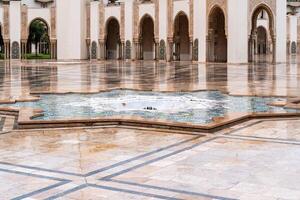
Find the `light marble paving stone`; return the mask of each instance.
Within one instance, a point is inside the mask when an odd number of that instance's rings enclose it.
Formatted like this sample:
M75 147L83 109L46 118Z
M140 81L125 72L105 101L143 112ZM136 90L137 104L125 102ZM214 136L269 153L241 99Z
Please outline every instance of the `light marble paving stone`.
M300 171L299 164L299 145L278 144L267 141L236 140L231 138L221 138L201 145L194 148L152 163L119 176L115 178L121 180L175 189L183 189L190 191L241 199L255 199L260 192L262 199L297 199L299 192L299 180L298 176ZM71 172L83 172L100 168L144 153L191 137L164 133L161 138L157 132L154 138L151 131L140 134L122 129L118 129L117 142L119 146L114 149L89 152L98 144L111 144L114 138L103 136L99 133L89 133L88 137L79 130L74 132L61 130L37 132L26 134L25 130L23 134L10 134L1 137L0 146L6 150L7 158L17 164L23 164ZM59 193L83 183L86 179L89 183L97 183L96 178L115 172L170 153L203 140L199 140L164 151L146 158L140 159L87 179L74 178L72 183L59 187L33 197L39 199ZM136 199L152 199L99 189L89 188L85 191L75 192L62 199L88 199L97 196L109 199L113 198ZM10 187L19 187L25 190L41 185L39 180L32 181L22 180L32 184L18 183L19 178L9 175L0 175L0 186L2 178L17 182L5 187L11 193L5 196L13 195L14 191L10 190ZM181 197L187 199L198 199L188 195L176 194L149 189L139 188L138 191L155 192L159 194L167 194L173 197ZM65 177L72 178L67 176L33 170L37 174L64 178ZM135 189L139 187L128 186L112 183L108 184L120 188ZM256 135L255 128L249 127L248 134ZM15 166L14 169L26 172L32 171ZM127 139L122 147L122 131ZM80 143L74 141L80 133ZM267 133L274 131L266 128ZM8 145L5 141L13 141ZM78 150L79 143L82 147Z

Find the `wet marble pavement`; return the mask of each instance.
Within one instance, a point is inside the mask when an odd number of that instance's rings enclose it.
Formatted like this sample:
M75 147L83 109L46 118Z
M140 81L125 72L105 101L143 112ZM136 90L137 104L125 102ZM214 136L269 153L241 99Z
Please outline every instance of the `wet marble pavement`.
M97 199L218 199L222 200L239 199L253 199L300 200L300 118L252 120L212 134L191 135L174 132L162 132L158 130L140 129L131 129L123 127L46 129L30 130L13 130L16 116L0 115L0 200L13 199L70 199L74 200ZM174 63L170 64L150 62L62 63L45 62L27 63L0 63L0 101L26 100L39 93L63 93L74 92L91 93L118 88L142 90L167 91L219 90L226 93L241 95L300 97L300 66L297 60L292 60L287 64L272 65L265 63L249 65L199 64L183 63Z
M0 63L0 100L17 99L26 99L30 94L43 93L59 93L76 92L91 93L106 90L121 88L140 90L165 91L183 91L206 90L217 90L234 95L282 96L293 97L300 97L300 67L296 59L287 64L272 65L265 63L250 65L203 64L182 63L158 63L150 61L146 62L123 62L111 61L95 63L79 63L69 64L40 62L38 63L21 63L17 62L7 63Z
M9 133L0 135L0 199L95 199L218 199L222 200L239 199L285 199L298 200L300 196L300 118L292 119L252 120L218 132L214 134L192 135L115 127L29 130L16 130Z

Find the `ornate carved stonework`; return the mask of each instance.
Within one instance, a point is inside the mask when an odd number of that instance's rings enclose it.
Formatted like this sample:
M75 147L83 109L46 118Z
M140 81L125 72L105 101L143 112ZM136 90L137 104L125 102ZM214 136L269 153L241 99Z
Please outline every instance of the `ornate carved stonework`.
M168 37L169 39L173 38L173 0L168 0L167 12L168 14L168 24L167 22L168 30Z
M127 59L131 59L131 43L128 39L126 42L126 48L125 46L126 51L125 49L126 54L125 58Z
M198 61L198 48L199 44L198 39L196 39L194 40L193 49L193 59L194 61Z
M155 22L154 29L154 37L157 44L159 40L159 0L155 0L155 20L154 24Z
M189 36L192 41L194 30L194 0L189 0L189 9L190 15L189 19L190 17L189 22Z
M293 41L291 44L291 52L292 54L296 54L297 52L297 46L296 42Z
M120 28L120 38L122 43L125 42L125 4L123 3L121 3L120 16L121 23Z
M159 46L159 59L161 60L165 60L166 58L166 44L164 40L161 40Z
M21 39L23 40L27 40L28 36L28 30L27 26L28 20L28 12L27 12L28 10L26 5L22 5L21 10Z
M93 41L92 43L91 50L91 58L93 59L97 59L97 42Z
M51 12L51 26L50 24L51 28L50 27L51 31L50 29L51 32L51 37L52 39L56 39L56 9L55 7L51 7L50 14Z
M271 11L273 18L273 30L275 35L276 33L276 28L275 23L276 25L276 1L274 0L248 0L248 25L249 35L251 34L252 24L252 17L255 10L261 5L263 5L267 7Z
M86 30L86 38L89 39L90 39L90 34L91 30L90 26L91 28L90 12L91 8L90 10L90 3L87 3L86 6L86 15L87 19L85 20L87 20L87 24L86 27L87 25Z
M10 35L9 28L9 5L3 5L3 16L4 20L3 25L3 37L4 39L8 39L10 38L9 33Z
M297 40L300 41L300 19L298 16L297 21L297 29L298 27L297 36Z
M228 25L227 18L228 20L228 15L227 0L207 0L207 33L209 29L209 17L213 8L215 8L217 6L221 8L224 14L225 18L225 33L227 36L228 30Z
M104 19L105 13L103 12L105 12L103 0L101 0L99 4L99 29L100 27L99 32L99 39L104 41L105 37L105 17Z
M138 22L139 24L139 5L138 0L135 0L133 4L133 36L134 40L136 40L137 41L139 37L139 33L138 29L139 25Z
M19 59L20 52L19 43L16 41L15 40L12 44L12 59Z

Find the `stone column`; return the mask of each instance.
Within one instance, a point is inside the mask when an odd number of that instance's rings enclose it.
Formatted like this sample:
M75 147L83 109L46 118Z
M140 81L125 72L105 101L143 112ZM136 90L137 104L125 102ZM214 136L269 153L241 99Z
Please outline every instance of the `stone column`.
M193 61L193 39L191 36L190 41L190 60Z
M276 46L277 48L276 43L276 36L274 35L272 35L272 41L273 47L272 51L273 49L272 56L272 63L275 64L276 64L277 60L276 59L276 50L277 52Z
M99 7L99 40L100 56L100 60L105 60L106 58L105 41L105 8L103 0L100 0Z
M207 44L207 55L208 53L207 59L209 62L213 62L214 60L214 31L213 29L209 29L208 32L207 41L208 39Z
M253 38L252 33L249 38L249 62L253 62L254 58L253 51Z
M173 0L168 0L167 12L168 14L167 24L168 28L167 41L168 39L167 46L167 60L168 62L173 61Z
M168 38L167 47L167 61L169 62L173 61L173 38Z
M86 40L87 52L87 57L90 61L91 57L91 41L88 37Z
M134 59L138 60L139 58L139 33L138 29L139 25L139 2L138 0L134 0L133 5L133 41L134 45L133 46L134 56L133 60Z
M121 44L121 59L124 60L126 59L125 56L126 58L125 53L125 41L122 41Z
M207 35L206 38L206 62L209 62L210 60L210 56L209 58L210 54L210 43L211 43L209 35Z
M158 40L155 40L155 46L154 44L155 48L155 60L159 60L159 44Z
M51 31L50 29L51 33L50 46L50 55L51 59L57 59L57 42L56 25L56 7L51 7L50 11L51 17Z
M27 40L21 40L21 59L26 59L26 55L27 51L26 53Z
M139 56L138 49L138 40L134 38L133 41L133 59L138 60L138 54Z
M120 41L121 39L120 48L120 59L125 59L124 49L125 45L125 3L122 2L121 4L120 15L121 20L120 33Z
M10 59L10 40L4 40L4 55L5 53L4 58L6 59Z
M140 38L139 41L138 45L139 47L138 46L139 56L139 60L143 60L144 59L143 56L143 49L142 42L142 38Z
M100 40L98 41L99 45L100 55L100 60L104 60L106 56L105 55L105 41L104 40Z
M50 50L51 53L50 54L51 59L57 59L57 43L56 39L51 39L50 42L51 49Z

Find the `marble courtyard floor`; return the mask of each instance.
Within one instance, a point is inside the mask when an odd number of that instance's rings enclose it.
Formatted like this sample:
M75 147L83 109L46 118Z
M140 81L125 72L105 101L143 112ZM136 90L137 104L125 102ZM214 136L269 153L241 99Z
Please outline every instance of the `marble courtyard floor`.
M0 200L13 199L129 199L218 199L222 200L241 199L253 199L300 200L300 118L253 119L213 133L196 133L120 126L61 128L20 130L16 124L17 116L0 113ZM88 93L124 88L137 90L172 91L218 90L232 95L277 96L291 99L300 98L300 61L292 58L288 64L271 65L266 63L251 65L200 64L180 63L126 62L87 63L83 62L65 63L42 62L24 63L0 63L0 98L1 102L24 100L32 100L33 94L42 93L67 93L71 92Z

